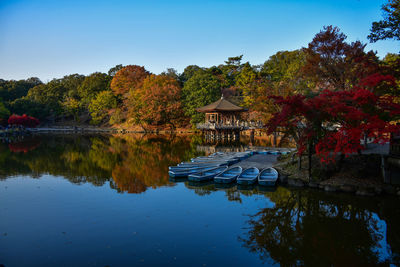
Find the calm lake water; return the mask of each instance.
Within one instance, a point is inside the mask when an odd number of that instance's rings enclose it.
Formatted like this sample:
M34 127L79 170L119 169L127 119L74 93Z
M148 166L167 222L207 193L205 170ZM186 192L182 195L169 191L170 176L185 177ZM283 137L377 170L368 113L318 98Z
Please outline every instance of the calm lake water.
M211 183L193 184L186 180L170 181L167 172L169 166L202 154L215 148L204 145L198 136L181 137L137 136L126 135L122 138L97 136L46 136L30 138L11 144L0 143L0 265L8 266L143 266L153 265L164 266L280 266L381 266L400 265L400 207L398 198L384 197L371 198L342 194L330 194L318 191L280 187L269 190L258 187L244 188L232 187L220 188Z

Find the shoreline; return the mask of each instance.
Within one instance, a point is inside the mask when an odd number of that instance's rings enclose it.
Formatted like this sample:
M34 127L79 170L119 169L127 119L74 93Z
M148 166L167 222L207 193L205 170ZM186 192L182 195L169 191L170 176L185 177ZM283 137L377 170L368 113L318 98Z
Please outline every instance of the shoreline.
M278 171L279 175L278 179L280 184L288 187L309 188L332 193L348 193L360 196L367 196L392 195L400 196L400 184L384 183L383 177L379 178L383 180L372 180L367 178L353 177L349 177L346 172L347 170L336 173L336 175L327 179L321 180L314 180L309 181L304 169L294 172L287 166L289 161L279 160L272 165ZM363 155L372 157L377 155ZM382 168L382 166L377 166L377 168Z

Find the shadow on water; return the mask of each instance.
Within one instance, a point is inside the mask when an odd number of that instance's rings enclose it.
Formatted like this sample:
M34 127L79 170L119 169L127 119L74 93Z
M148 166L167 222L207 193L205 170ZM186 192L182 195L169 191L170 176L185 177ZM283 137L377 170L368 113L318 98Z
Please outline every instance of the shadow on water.
M179 183L197 195L205 197L214 194L224 194L227 200L240 205L247 199L257 196L264 196L268 204L260 209L254 214L247 215L244 232L237 237L242 246L266 263L273 261L284 266L387 266L391 264L400 265L400 209L398 198L392 197L378 197L368 198L342 194L328 194L320 191L279 187L274 189L257 186L239 186L235 184L222 185L211 183L194 183L184 179L175 180L168 177L168 167L205 153L197 150L202 141L198 136L170 137L125 135L121 137L101 136L39 136L11 144L0 144L0 180L17 175L29 175L33 177L39 177L46 174L63 177L76 184L90 183L98 187L107 183L117 192L140 193L152 188L163 186L173 186Z

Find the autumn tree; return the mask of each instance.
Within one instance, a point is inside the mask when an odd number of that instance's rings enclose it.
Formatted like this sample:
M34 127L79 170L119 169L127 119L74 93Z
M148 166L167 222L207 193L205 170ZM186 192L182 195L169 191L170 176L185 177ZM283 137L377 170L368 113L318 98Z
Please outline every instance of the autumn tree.
M306 61L301 73L314 82L314 90L327 89L341 90L343 89L348 90L358 83L362 78L370 75L374 70L368 73L365 72L365 64L369 64L378 59L373 52L366 54L364 51L365 45L358 41L349 44L346 42L347 36L340 32L339 28L328 26L318 33L304 50L306 57Z
M158 125L164 125L169 124L174 128L184 120L184 117L181 99L181 88L178 81L172 77L165 75L150 75L143 81L143 85L135 91L132 103L133 107L131 115L135 118L137 123L141 124Z
M126 97L130 90L134 90L141 87L144 80L150 74L144 67L136 65L129 65L124 67L117 72L114 76L111 82L111 88L115 95L121 95Z
M25 114L24 114L21 116L14 114L10 116L8 120L8 124L13 125L21 125L21 126L34 128L35 127L40 123L38 119L30 116L28 116Z
M368 39L372 42L376 42L379 40L392 39L396 40L400 40L400 0L388 0L388 2L382 6L383 15L383 19L377 22L373 22L372 27L370 31L370 35L368 35Z
M308 96L300 95L295 95L286 97L274 96L275 101L281 107L280 111L276 112L270 121L268 127L269 132L277 131L277 127L282 127L295 138L298 148L298 154L302 154L308 150L309 162L309 174L311 177L311 155L316 152L320 157L321 161L326 162L334 161L337 154L348 155L359 151L365 149L360 142L365 136L374 138L375 142L387 142L391 132L398 131L398 127L390 123L400 114L400 105L393 102L393 97L377 95L369 88L372 84L368 86L364 85L355 87L350 90L325 90L317 94L313 94ZM383 82L391 82L391 79L380 81ZM371 79L374 85L375 80Z

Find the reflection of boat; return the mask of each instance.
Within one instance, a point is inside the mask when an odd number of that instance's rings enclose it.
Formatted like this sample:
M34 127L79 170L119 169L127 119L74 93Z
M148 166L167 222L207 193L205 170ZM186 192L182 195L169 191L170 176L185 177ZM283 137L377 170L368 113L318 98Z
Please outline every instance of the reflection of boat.
M278 173L276 169L272 168L267 168L263 170L262 170L258 176L258 182L260 185L267 186L274 186L278 178Z
M257 193L262 193L273 192L277 191L277 187L275 185L274 187L268 186L262 186L258 185L257 188Z
M246 169L241 173L237 179L237 183L240 184L248 185L253 184L257 181L257 177L259 173L259 169L255 167L251 167Z
M246 195L252 195L257 193L258 192L257 187L255 184L237 184L237 190L238 190L242 193Z
M217 168L215 166L211 166L207 165L202 168L193 168L180 171L170 171L168 172L170 177L185 177L191 174L213 169Z
M215 183L214 186L215 184L215 189L228 189L233 188L237 186L236 183Z
M206 190L215 191L214 185L215 185L213 181L205 181L201 183L192 181L188 181L187 186L188 184L188 188L195 189L202 189Z
M208 170L205 170L201 172L190 174L188 177L189 181L206 181L211 180L217 175L218 175L227 169L229 167L224 166L223 167L219 167Z
M229 169L214 177L214 181L217 183L230 183L234 182L237 178L242 172L242 169L239 165L238 167L234 167Z
M169 171L175 171L173 172L182 171L186 171L192 169L203 169L205 167L214 167L225 166L225 164L219 164L215 163L217 164L211 164L191 165L175 166L171 166L169 167Z

